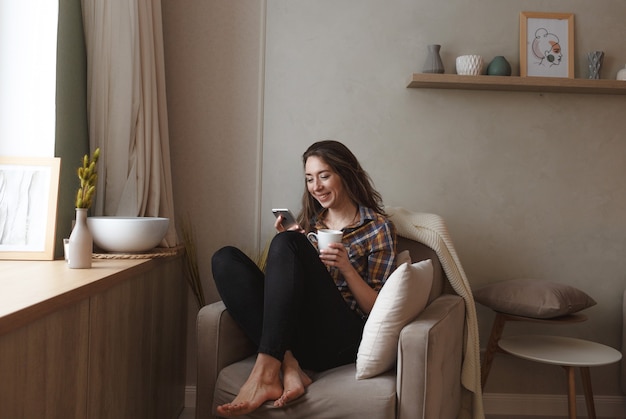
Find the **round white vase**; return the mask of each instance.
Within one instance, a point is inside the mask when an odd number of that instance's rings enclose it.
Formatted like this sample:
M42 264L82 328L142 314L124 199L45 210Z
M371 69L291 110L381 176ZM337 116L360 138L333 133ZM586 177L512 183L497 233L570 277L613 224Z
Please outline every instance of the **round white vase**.
M626 80L626 65L625 67L618 71L617 74L616 79L619 80Z

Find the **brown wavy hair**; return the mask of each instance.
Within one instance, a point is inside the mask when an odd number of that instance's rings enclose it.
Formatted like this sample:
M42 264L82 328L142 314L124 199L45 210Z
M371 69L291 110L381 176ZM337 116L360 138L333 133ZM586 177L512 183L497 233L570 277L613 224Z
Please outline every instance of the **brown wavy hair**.
M332 171L338 174L349 197L356 205L367 207L382 215L386 215L383 208L382 196L375 189L369 175L362 167L355 155L342 143L334 140L322 140L311 145L302 156L303 166L305 166L308 158L314 156L320 158L331 167ZM312 197L307 188L306 180L304 180L304 192L302 198L302 208L298 218L299 225L307 232L312 230L311 220L320 213L323 208L316 199Z

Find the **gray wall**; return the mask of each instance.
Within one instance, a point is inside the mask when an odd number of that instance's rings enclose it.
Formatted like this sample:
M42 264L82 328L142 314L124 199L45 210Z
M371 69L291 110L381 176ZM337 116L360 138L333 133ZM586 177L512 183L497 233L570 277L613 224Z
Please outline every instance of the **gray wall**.
M72 222L75 218L75 198L79 183L76 172L83 156L89 152L86 93L87 74L86 57L80 0L59 0L59 13L57 47L56 123L55 144L55 155L62 158L57 214L57 226L55 246L55 257L63 258L63 246L62 239L70 236Z
M256 0L236 1L162 0L170 140L174 199L177 217L188 217L193 227L198 251L198 262L209 302L219 299L211 277L210 256L220 247L228 244L238 246L252 255L256 252L259 236L260 174L261 166L262 92L264 3ZM187 383L195 386L195 317L197 309L192 301L189 305L189 326Z
M565 282L585 290L599 303L587 312L589 320L583 324L562 328L519 325L505 331L532 331L579 336L620 348L621 293L626 285L626 185L626 122L623 116L626 97L556 94L422 90L404 88L410 75L421 70L429 42L442 44L442 56L447 72L454 72L454 57L467 53L482 54L488 62L496 55L506 55L519 75L518 18L520 10L575 12L576 75L586 77L584 52L603 48L607 54L603 75L613 78L626 61L625 3L569 1L531 2L406 1L389 3L374 1L268 1L264 126L263 209L278 205L298 209L302 180L300 156L308 144L319 138L337 138L350 145L374 179L387 204L444 216L473 288L510 278L527 277ZM562 392L561 376L532 385L534 365L495 361L492 378L487 392ZM594 371L597 394L618 394L617 365L606 369L603 379ZM483 346L488 336L492 313L480 308L480 327ZM519 379L510 381L512 370Z
M519 11L571 12L575 14L576 77L587 77L584 52L602 48L606 53L602 76L611 79L626 62L625 2L568 0L503 2L498 0L441 2L433 0L381 2L374 0L268 0L266 11L258 1L163 0L172 150L177 213L189 212L195 222L202 256L201 267L211 301L218 298L212 285L209 258L213 251L224 244L235 244L252 252L272 234L271 206L288 206L297 212L302 189L301 152L315 140L335 137L350 146L374 179L387 204L444 216L473 288L510 278L529 277L568 283L589 293L599 304L586 312L590 319L585 323L563 327L522 324L507 326L506 333L549 333L582 337L619 348L621 332L621 294L626 286L626 164L624 96L406 89L410 74L421 71L428 43L440 43L446 72L454 72L454 57L469 53L481 54L488 61L496 55L505 55L519 75ZM486 391L494 393L564 393L562 370L497 356ZM597 395L619 395L618 364L592 370L594 390ZM483 347L494 315L479 306L479 323ZM193 385L194 373L191 367L188 382Z

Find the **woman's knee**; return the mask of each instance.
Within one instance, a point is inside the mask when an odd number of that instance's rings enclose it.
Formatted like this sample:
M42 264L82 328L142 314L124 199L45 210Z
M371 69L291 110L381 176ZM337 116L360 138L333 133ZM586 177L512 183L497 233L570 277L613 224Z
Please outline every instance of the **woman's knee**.
M225 246L220 249L213 254L211 262L212 262L212 269L214 276L218 275L222 272L227 268L231 266L232 262L239 259L241 251L237 248L232 246Z
M294 249L302 245L302 243L308 242L308 239L302 233L294 231L284 231L274 236L270 245L270 252L275 251L281 252L290 249Z
M231 258L239 253L239 249L233 246L225 246L215 252L212 258L212 261L219 261L225 259L233 259Z

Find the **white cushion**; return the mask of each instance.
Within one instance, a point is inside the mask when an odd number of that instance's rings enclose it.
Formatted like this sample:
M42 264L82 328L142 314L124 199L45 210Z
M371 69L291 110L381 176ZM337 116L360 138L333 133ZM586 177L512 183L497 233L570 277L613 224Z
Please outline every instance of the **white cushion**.
M433 270L432 263L429 259L413 264L403 263L391 274L380 291L365 326L362 338L357 355L356 368L356 379L371 378L388 370L394 366L397 356L397 347L401 329L418 316L426 306L433 279Z
M409 250L405 250L397 254L396 259L396 266L398 267L405 263L412 263L412 262Z

